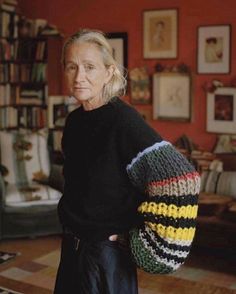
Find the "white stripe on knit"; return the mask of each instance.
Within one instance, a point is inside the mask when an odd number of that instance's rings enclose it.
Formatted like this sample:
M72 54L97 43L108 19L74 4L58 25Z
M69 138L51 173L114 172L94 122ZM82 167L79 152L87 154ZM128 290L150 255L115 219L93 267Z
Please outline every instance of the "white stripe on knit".
M156 253L151 246L150 248L150 246L145 238L143 238L141 231L140 229L139 232L139 236L145 248L149 251L156 261L166 265L166 266L170 267L174 270L178 269L182 263L175 262L174 260L169 260L166 258L162 258L156 254Z
M145 228L146 233L147 233L154 243L156 243L161 250L167 254L174 256L176 256L180 258L186 258L188 256L189 252L189 249L188 251L184 251L171 249L165 246L157 241L153 232L147 225ZM189 248L190 250L190 247Z
M154 150L156 150L160 149L160 148L165 146L172 145L170 142L166 141L160 141L162 142L158 142L151 146L138 153L136 157L132 159L131 163L127 165L127 170L131 169L132 166L144 155Z

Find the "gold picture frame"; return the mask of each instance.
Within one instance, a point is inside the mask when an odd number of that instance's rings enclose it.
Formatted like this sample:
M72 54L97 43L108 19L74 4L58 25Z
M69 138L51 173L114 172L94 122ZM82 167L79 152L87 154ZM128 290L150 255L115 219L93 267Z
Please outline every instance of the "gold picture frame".
M144 11L143 16L143 52L144 58L177 58L178 52L177 40L178 28L178 9L162 9L160 10L154 10Z

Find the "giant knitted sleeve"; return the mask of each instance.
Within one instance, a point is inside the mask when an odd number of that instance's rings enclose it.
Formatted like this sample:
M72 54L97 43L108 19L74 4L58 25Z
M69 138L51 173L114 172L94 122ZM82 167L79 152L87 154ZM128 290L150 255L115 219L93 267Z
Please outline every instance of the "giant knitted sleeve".
M135 116L137 121L136 125L131 123L127 128L127 133L129 137L125 142L132 141L133 146L140 149L133 157L127 167L127 172L130 179L134 186L142 193L147 193L147 199L139 205L138 212L144 220L144 226L141 228L135 228L130 231L130 243L133 256L138 267L148 272L153 273L167 274L176 270L185 260L190 250L190 247L194 237L195 231L197 211L197 197L199 193L200 185L200 179L199 175L194 168L183 155L176 150L172 144L164 140L157 134L155 143L154 140L153 130L149 130L143 121ZM149 140L151 145L146 144Z

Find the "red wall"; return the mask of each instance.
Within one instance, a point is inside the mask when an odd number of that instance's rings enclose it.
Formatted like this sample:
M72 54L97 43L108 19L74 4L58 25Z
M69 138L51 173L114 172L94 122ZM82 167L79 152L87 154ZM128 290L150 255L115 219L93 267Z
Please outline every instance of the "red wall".
M45 18L52 24L56 25L67 36L76 31L81 27L94 28L102 30L106 32L128 32L128 68L146 65L152 74L157 60L143 59L142 46L142 12L145 10L167 8L178 8L179 12L179 18L178 59L160 60L158 62L164 65L175 65L182 62L190 66L193 73L193 83L194 87L193 96L193 121L189 123L154 121L150 122L165 138L173 142L181 135L185 134L201 147L210 151L215 144L216 134L211 134L206 132L206 95L202 88L204 83L213 79L219 79L227 86L236 75L236 39L236 4L235 0L159 0L148 0L144 1L130 0L71 0L67 2L63 0L18 0L22 13L29 18ZM205 75L196 73L197 37L197 29L199 25L213 25L217 24L232 24L231 55L231 73L224 75Z

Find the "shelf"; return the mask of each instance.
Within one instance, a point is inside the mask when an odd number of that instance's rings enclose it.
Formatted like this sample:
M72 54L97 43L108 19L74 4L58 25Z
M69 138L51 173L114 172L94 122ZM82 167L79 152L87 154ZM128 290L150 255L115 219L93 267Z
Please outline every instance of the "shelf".
M20 64L18 65L25 64L32 64L33 67L33 64L38 63L42 63L47 64L47 60L44 59L40 60L33 59L29 60L21 60L17 59L17 60L12 59L8 60L1 60L0 58L0 63L4 64L9 63Z
M21 103L23 104L17 103L19 104L14 104L0 105L0 108L14 107L15 108L30 107L28 108L33 107L41 107L39 108L47 109L47 104L43 103L44 104L25 104Z
M40 86L44 86L48 85L48 82L20 82L22 81L17 82L13 82L7 81L9 82L0 82L0 85L4 85L9 84L15 86L21 85L26 86L35 86L33 85Z
M10 11L6 9L0 7L0 13L3 12L10 13L8 14L21 15L17 12L15 11Z

